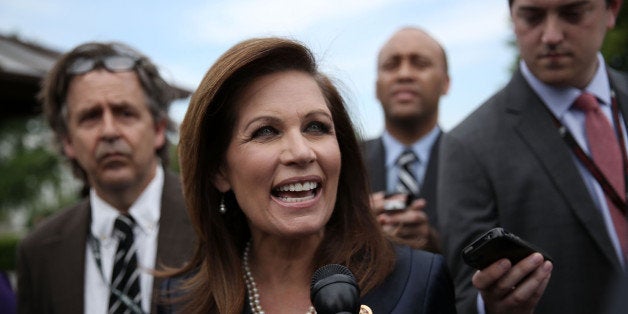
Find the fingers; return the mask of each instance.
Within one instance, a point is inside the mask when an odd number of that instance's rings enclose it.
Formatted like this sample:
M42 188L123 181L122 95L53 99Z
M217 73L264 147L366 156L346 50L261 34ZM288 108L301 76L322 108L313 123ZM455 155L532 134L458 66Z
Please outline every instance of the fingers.
M401 224L406 225L415 225L424 224L428 223L428 218L425 212L418 210L413 210L409 209L390 213L381 213L384 223L397 225Z
M370 195L370 204L372 212L377 215L383 212L384 211L385 199L385 193L383 192L375 192Z
M423 239L427 242L430 230L429 220L426 214L422 209L425 205L425 200L415 200L407 209L402 211L388 212L382 213L378 216L378 220L382 226L384 231L394 236L406 239L418 240Z
M551 276L551 273L553 266L551 262L545 260L540 266L535 269L533 274L527 278L516 287L512 293L516 303L532 302L536 304L543 294Z
M543 256L539 253L533 253L518 263L513 267L512 271L507 274L503 279L498 282L498 288L503 291L509 293L512 289L512 287L516 286L526 277L531 273L538 269L543 263Z
M478 290L482 291L486 290L495 285L497 281L505 275L512 267L512 266L509 260L504 258L499 260L482 270L476 272L472 278L472 283Z
M506 259L502 259L496 262L484 269L475 273L472 279L472 283L480 292L485 303L486 308L496 312L506 312L513 313L521 311L528 311L533 310L543 294L550 279L553 266L551 262L544 260L542 255L538 253L533 253L515 265L511 265L510 261Z

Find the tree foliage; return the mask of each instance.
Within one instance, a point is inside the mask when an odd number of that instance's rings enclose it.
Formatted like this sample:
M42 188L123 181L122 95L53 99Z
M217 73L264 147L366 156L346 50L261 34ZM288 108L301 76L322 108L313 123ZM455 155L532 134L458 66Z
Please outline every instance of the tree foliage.
M628 72L628 5L624 4L619 13L616 21L616 25L614 29L608 32L602 49L603 54L607 63L612 67L625 72Z
M0 181L0 219L6 218L9 213L19 210L26 210L29 222L39 216L54 210L64 204L76 199L76 184L72 184L67 167L52 145L52 135L40 117L18 117L20 118L3 119L0 128Z

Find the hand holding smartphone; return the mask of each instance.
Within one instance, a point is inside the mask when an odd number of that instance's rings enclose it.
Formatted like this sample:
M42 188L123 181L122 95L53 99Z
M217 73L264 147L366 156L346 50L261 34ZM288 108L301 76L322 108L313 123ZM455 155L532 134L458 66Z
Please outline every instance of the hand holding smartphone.
M397 193L389 193L385 195L384 204L384 208L385 212L389 212L402 211L406 209L412 202L417 198L412 195L403 194Z
M553 261L550 256L539 248L509 232L505 231L503 228L497 227L486 232L473 241L462 250L462 259L470 266L479 270L483 269L500 259L507 258L511 261L512 265L517 263L534 252L538 252L542 254L545 260Z

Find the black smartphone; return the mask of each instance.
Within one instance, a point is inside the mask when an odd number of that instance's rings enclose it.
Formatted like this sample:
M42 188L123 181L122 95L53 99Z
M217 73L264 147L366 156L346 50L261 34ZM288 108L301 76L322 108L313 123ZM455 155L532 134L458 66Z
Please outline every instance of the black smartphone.
M535 252L541 253L546 260L552 261L551 257L541 249L530 243L507 231L500 227L496 227L486 232L474 240L462 250L462 257L466 264L476 269L480 270L485 268L501 258L508 258L511 262L514 265L526 257Z

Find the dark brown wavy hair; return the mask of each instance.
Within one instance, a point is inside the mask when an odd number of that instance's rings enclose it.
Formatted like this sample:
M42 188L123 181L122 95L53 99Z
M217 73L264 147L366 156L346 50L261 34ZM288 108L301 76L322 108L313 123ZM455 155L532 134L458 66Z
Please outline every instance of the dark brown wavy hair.
M309 74L317 82L331 112L342 160L336 203L333 213L325 228L325 235L314 257L312 272L320 266L331 263L345 264L355 275L363 294L382 282L393 269L395 257L391 243L386 239L369 208L369 190L356 134L341 95L329 79L318 71L316 62L311 52L303 45L295 41L281 38L262 38L243 41L225 52L208 71L193 96L180 130L179 154L184 194L189 215L197 236L197 243L193 258L187 266L169 274L187 276L177 294L183 301L176 307L187 313L241 313L246 297L241 258L244 247L251 235L245 216L239 207L232 192L226 194L227 212L223 215L218 212L221 194L212 183L220 167L225 161L226 151L233 136L237 113L237 101L245 89L262 76L283 71L296 70Z

